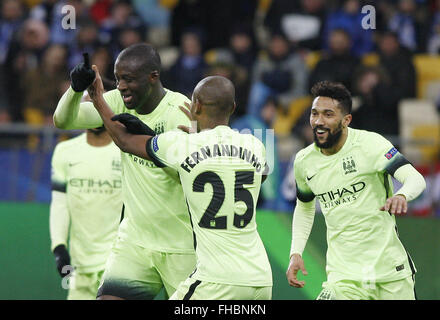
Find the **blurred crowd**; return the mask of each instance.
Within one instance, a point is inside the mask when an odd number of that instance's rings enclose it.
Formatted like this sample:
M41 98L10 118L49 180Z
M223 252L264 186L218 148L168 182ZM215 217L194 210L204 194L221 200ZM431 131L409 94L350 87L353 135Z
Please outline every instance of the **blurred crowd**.
M437 54L440 48L440 1L416 0L363 1L355 0L332 1L316 0L222 0L27 0L1 0L0 24L1 110L0 122L52 123L50 117L60 96L69 84L68 71L81 61L83 52L88 52L105 76L108 88L113 87L113 63L119 52L131 44L143 41L151 42L161 50L163 62L162 78L166 87L190 96L195 84L206 75L221 74L231 78L237 86L237 118L247 114L271 126L279 112L287 112L295 100L307 96L311 87L315 82L326 79L343 82L355 96L360 96L362 105L353 125L387 134L398 134L396 107L401 98L416 97L416 71L412 61L412 54L423 53ZM373 5L375 10L374 29L364 29L362 21L366 14L360 9L367 5ZM75 16L73 29L63 29L63 21L73 6ZM380 60L373 66L365 66L362 58L372 53L378 54Z
M147 41L156 46L161 56L163 67L161 76L164 87L190 96L196 83L205 76L217 74L230 78L236 86L237 109L231 126L238 128L275 128L275 139L283 140L285 136L296 137L300 148L311 142L312 136L308 126L308 113L304 111L310 106L310 89L316 81L327 80L343 82L356 98L353 127L370 130L391 136L399 134L398 104L403 99L417 97L417 72L413 57L418 54L438 55L440 48L440 0L380 0L376 1L342 0L82 0L0 0L0 123L17 122L39 125L52 125L52 115L59 99L70 84L69 71L81 60L83 51L90 54L92 63L99 67L108 90L114 88L113 64L120 51L136 42ZM363 12L362 7L372 4L374 11L368 22L374 29L365 29L365 17L371 11ZM294 151L279 144L280 159L290 158ZM74 8L74 21L67 20L67 8ZM66 24L75 25L73 29L63 28Z

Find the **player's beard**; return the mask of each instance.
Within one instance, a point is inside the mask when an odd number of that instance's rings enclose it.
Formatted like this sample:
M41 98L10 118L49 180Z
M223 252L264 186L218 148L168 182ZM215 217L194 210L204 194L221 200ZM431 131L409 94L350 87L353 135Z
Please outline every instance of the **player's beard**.
M314 141L316 146L322 149L327 149L332 147L336 144L337 144L341 137L343 129L342 124L342 120L338 125L338 126L333 133L332 133L330 129L322 127L318 127L318 126L313 129ZM323 143L319 142L316 132L318 129L322 129L327 130L328 133L327 138Z

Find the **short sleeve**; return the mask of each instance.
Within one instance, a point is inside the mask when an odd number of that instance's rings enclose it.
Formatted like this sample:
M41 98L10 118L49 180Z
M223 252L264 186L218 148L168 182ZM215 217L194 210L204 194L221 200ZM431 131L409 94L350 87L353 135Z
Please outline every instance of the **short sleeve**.
M51 165L51 187L53 191L66 192L67 181L66 164L63 158L63 155L58 145L54 151L52 158Z
M297 197L300 201L305 202L309 202L313 200L314 200L315 196L313 192L309 187L306 182L304 174L304 170L302 168L302 164L301 157L297 156L295 159L293 166L294 168L294 175L297 193Z
M371 148L375 157L372 161L374 161L375 165L375 169L380 172L386 172L391 175L394 175L395 171L402 166L410 163L398 150L392 143L385 138L378 134L374 134L374 138L372 140Z
M148 140L146 147L147 153L155 164L156 166L161 167L169 167L178 170L183 155L188 146L188 134L182 131L178 130L172 130L155 136Z

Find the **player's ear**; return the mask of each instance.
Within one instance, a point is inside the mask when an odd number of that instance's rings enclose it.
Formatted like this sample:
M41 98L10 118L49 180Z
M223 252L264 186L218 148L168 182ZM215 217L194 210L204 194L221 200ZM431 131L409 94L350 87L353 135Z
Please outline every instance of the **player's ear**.
M195 114L199 115L202 111L202 105L201 101L197 98L196 98L194 106L195 108Z
M343 119L343 123L345 127L348 127L352 120L352 115L350 114L346 114Z
M151 82L155 82L159 80L160 75L159 71L155 70L156 71L152 71L149 76L150 83Z
M231 115L235 112L236 106L236 104L235 101L231 109L230 114Z

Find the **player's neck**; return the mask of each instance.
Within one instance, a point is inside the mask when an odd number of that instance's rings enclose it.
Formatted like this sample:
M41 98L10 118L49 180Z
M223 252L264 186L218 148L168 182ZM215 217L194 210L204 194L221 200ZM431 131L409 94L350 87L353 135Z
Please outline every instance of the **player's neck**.
M202 122L200 122L200 131L206 130L213 129L218 126L229 126L229 120L227 119L220 120L218 119L206 119Z
M97 147L105 146L111 143L112 139L109 134L105 131L98 134L92 133L94 132L87 131L86 134L87 143L92 146Z
M346 129L343 129L342 133L337 143L331 147L329 148L323 149L325 148L321 148L321 153L328 156L333 155L340 151L344 145L347 139L348 135L348 128L344 128Z
M164 96L165 96L166 92L161 83L159 82L157 86L153 88L149 98L143 103L141 107L136 109L137 114L148 114L155 110L155 109L160 103Z

